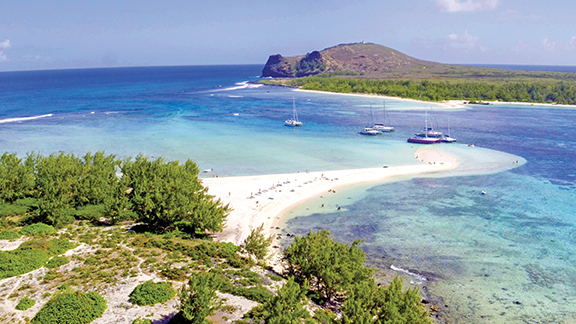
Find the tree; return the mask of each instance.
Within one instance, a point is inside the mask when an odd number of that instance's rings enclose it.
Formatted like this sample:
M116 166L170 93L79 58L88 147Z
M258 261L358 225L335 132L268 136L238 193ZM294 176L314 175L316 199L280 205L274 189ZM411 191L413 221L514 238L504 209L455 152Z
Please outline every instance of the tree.
M122 172L131 190L129 196L133 209L143 222L166 229L172 227L176 221L186 221L188 225L198 231L222 231L228 211L228 205L224 206L220 200L214 200L212 196L207 194L207 189L203 187L198 177L199 170L196 164L190 160L181 165L178 161L166 162L161 158L151 161L139 154L135 161L127 160L122 166Z
M277 296L275 296L261 305L257 306L251 310L247 316L261 322L273 324L301 324L303 319L310 318L310 315L304 307L307 303L306 293L309 288L308 282L304 282L302 286L295 282L295 277L290 277L286 283L277 292Z
M322 230L315 233L309 232L308 237L296 237L293 242L284 252L284 259L288 265L287 274L293 276L297 282L308 281L317 291L321 292L328 301L338 292L343 292L349 289L353 283L368 280L373 273L373 269L363 267L366 254L358 246L363 240L355 240L351 246L332 240L330 232Z
M218 279L213 273L198 273L191 278L188 283L188 287L183 286L180 295L180 312L183 318L193 324L205 324L209 323L207 317L214 314L214 311L220 308L223 302L217 297L216 292L220 286Z
M258 260L263 260L267 256L269 248L273 240L273 236L266 236L264 228L264 224L263 224L257 228L252 230L249 235L244 241L241 246L247 253L254 256Z
M22 163L22 159L18 158L15 154L10 154L6 152L0 157L0 200L8 202L13 202L18 199L23 198L31 194L34 185L33 168L29 163Z
M379 287L371 280L358 283L354 285L342 307L342 323L347 324L393 323L404 324L430 324L429 313L421 307L417 288L409 289L403 293L402 290L402 282L400 278L396 277L388 288Z

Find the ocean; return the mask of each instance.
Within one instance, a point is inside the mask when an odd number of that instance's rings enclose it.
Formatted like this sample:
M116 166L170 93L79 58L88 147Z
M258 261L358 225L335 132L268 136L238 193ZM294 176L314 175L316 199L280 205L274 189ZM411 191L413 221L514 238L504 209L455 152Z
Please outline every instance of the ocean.
M331 196L328 204L338 204L342 209L319 210L317 197L290 211L285 231L301 234L321 228L330 230L338 241L349 242L355 239L367 239L362 245L370 266L408 271L407 278L440 299L451 320L462 323L489 323L500 322L527 323L576 321L576 178L574 163L576 156L576 109L557 107L498 105L470 105L463 109L447 110L436 105L388 99L295 91L289 88L250 84L260 76L262 65L186 66L11 72L0 73L0 150L24 156L31 151L48 154L64 151L80 155L100 150L123 157L143 155L183 161L191 158L203 169L213 168L219 176L249 175L413 164L416 145L406 143L407 138L424 126L424 110L428 110L435 126L445 130L449 127L460 143L445 149L468 154L467 162L480 164L486 148L516 155L527 162L515 168L497 173L475 172L473 168L445 174L402 178L397 181L346 188ZM396 132L376 137L363 137L357 132L373 120L382 121L386 105L387 122L396 127ZM284 127L283 122L292 115L293 101L305 126L297 129ZM469 142L479 149L466 147Z

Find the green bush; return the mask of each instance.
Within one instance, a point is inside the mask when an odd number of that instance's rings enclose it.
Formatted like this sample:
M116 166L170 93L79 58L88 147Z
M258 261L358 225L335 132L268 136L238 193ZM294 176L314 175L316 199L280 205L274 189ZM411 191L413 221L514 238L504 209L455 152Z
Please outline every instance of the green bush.
M20 234L19 234L16 232L5 230L0 232L0 239L3 240L8 240L20 238Z
M0 217L7 216L13 216L25 214L27 211L28 213L28 208L24 206L20 206L15 204L9 203L0 203Z
M102 204L98 205L88 205L77 208L74 216L78 219L84 220L97 221L102 217L105 215L105 206Z
M152 324L152 321L149 319L143 319L139 318L134 320L133 320L132 324Z
M41 223L35 223L37 224L33 224L25 226L20 232L23 235L27 235L42 236L51 234L55 234L56 232L55 228L52 226Z
M137 286L129 295L131 303L141 306L148 305L153 305L159 303L163 303L173 298L176 293L174 289L171 284L165 282L161 282L155 283L151 280Z
M17 310L23 311L28 309L35 305L35 300L31 299L27 297L23 297L19 302L15 308Z
M65 324L82 324L89 323L97 318L102 316L107 307L106 302L102 296L94 292L84 293L79 291L71 292L54 295L35 316L30 323L35 324L50 324L54 323Z
M51 259L50 260L45 266L45 267L50 268L54 268L59 267L68 263L69 261L69 259L63 256L61 257L56 256Z
M51 256L58 255L74 247L74 245L67 240L59 239L54 239L49 241L42 239L37 239L22 243L17 249L10 251L0 251L0 279L2 279L15 276L29 272L39 268L45 265Z
M244 297L251 300L261 303L263 303L271 299L273 296L265 287L261 286L252 287L248 288L241 287L237 288L230 292L231 294Z

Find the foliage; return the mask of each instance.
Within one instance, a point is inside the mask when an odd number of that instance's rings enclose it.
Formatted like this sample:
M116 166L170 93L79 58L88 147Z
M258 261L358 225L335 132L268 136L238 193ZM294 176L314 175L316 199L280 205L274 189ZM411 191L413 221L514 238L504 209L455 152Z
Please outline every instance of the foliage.
M55 228L52 226L41 223L38 223L34 224L28 225L21 229L20 232L23 235L39 236L43 236L53 234L57 233L56 232Z
M102 296L94 292L85 293L78 291L66 292L59 294L53 296L36 315L31 322L33 324L49 324L53 323L66 324L78 324L89 323L102 315L107 307L106 302Z
M265 259L265 258L268 253L268 249L272 243L274 237L270 236L266 236L264 228L264 223L257 228L252 230L249 235L244 241L241 246L248 254L253 255L256 259L261 260Z
M0 240L9 240L16 239L20 238L20 234L16 232L7 230L3 230L5 231L0 231Z
M38 239L24 242L16 249L11 251L0 251L0 279L2 279L15 276L29 272L39 268L46 264L46 263L51 256L60 254L74 247L74 245L67 240L59 239L54 239L49 241L44 239Z
M295 282L294 277L290 277L283 287L277 291L277 295L251 310L245 317L251 318L258 322L285 324L300 324L302 319L310 318L310 314L304 308L307 302L306 297L306 293L308 286L305 281L302 289L299 284Z
M336 316L331 310L325 309L327 310L321 309L316 309L313 318L315 322L316 323L327 324L331 324L338 323L336 320Z
M143 319L139 318L134 320L133 320L132 324L152 324L152 321L149 319Z
M36 301L27 297L23 297L19 302L15 308L17 310L23 311L28 309L35 305Z
M164 303L174 297L176 293L174 289L171 284L165 282L161 282L155 283L151 280L137 286L129 295L131 303L141 306L148 305L153 305L159 303Z
M576 104L576 84L572 82L558 81L547 81L536 79L525 81L506 82L488 81L471 81L465 80L437 81L425 80L421 81L399 80L381 80L316 77L306 77L292 80L282 81L287 85L300 87L304 89L346 93L358 93L375 94L430 101L455 100L468 100L472 101L483 100L493 100L543 103L547 102L554 102L560 104Z
M343 317L341 323L385 323L414 324L425 324L432 323L428 317L429 313L420 306L420 298L417 292L417 288L410 289L403 293L402 290L402 281L397 276L388 288L379 287L375 285L373 281L366 281L355 284L342 308Z
M74 216L77 219L84 220L88 220L93 222L97 221L102 217L106 215L106 207L103 203L99 205L88 205L82 206L76 209Z
M217 297L216 292L220 286L215 274L211 273L199 273L193 276L192 276L188 283L188 287L184 286L180 294L180 313L184 319L194 324L209 323L209 322L206 318L211 315L213 315L215 310L221 307L222 303Z
M293 242L284 252L284 259L288 265L288 275L294 276L296 281L301 283L307 281L311 283L314 289L324 294L325 298L329 301L336 293L348 290L353 283L364 281L371 277L373 269L363 267L365 260L365 253L358 246L363 240L356 240L349 246L332 240L330 232L323 230L316 233L309 232L308 237L296 237Z
M252 287L248 288L240 287L233 289L230 293L237 296L241 296L246 298L260 303L263 303L271 299L273 296L265 287L261 286Z
M163 228L170 228L178 221L186 221L196 231L221 231L228 211L228 206L223 206L220 200L214 200L212 196L208 195L206 189L202 186L198 177L199 170L196 164L189 159L181 166L178 161L166 162L161 158L151 161L147 158L140 155L134 161L130 160L126 161L122 167L123 178L125 178L132 190L129 195L134 210L142 221Z
M105 216L111 224L136 217L152 225L165 229L173 227L175 223L180 222L190 228L193 234L207 231L221 231L229 208L208 194L198 178L198 168L195 163L189 160L181 165L178 161L166 162L162 158L151 161L141 155L135 159L119 160L113 155L106 155L102 151L94 154L88 153L81 158L74 155L62 153L45 156L30 154L24 159L20 159L14 154L4 153L0 158L0 216L19 215L33 212L34 221L40 221L58 228L70 223L77 219L85 219L96 221Z
M67 257L63 256L60 257L56 256L51 259L48 262L45 266L45 267L50 268L54 268L59 267L68 263L69 263L69 259Z
M13 202L30 194L34 186L33 169L31 164L32 160L31 158L29 163L23 163L21 159L16 156L16 154L10 154L6 152L0 158L0 201Z

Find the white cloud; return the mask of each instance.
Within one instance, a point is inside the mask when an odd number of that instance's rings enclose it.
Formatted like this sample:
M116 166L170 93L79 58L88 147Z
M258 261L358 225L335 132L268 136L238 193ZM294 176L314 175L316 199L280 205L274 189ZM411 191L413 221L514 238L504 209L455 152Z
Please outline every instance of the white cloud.
M451 12L475 12L479 11L492 10L498 7L500 3L500 0L433 0L440 8L442 11Z
M476 51L485 52L489 50L488 46L483 45L478 36L470 35L466 29L463 34L459 34L453 33L448 35L444 41L444 46L452 49L462 51L466 53Z
M6 61L8 60L6 55L4 54L4 50L10 49L12 46L12 45L9 39L4 40L6 41L0 43L0 62Z
M566 48L569 50L575 50L576 48L576 36L572 36L568 42L566 44Z
M556 46L556 42L552 40L551 41L549 37L544 37L541 43L544 49L550 50L554 50Z

